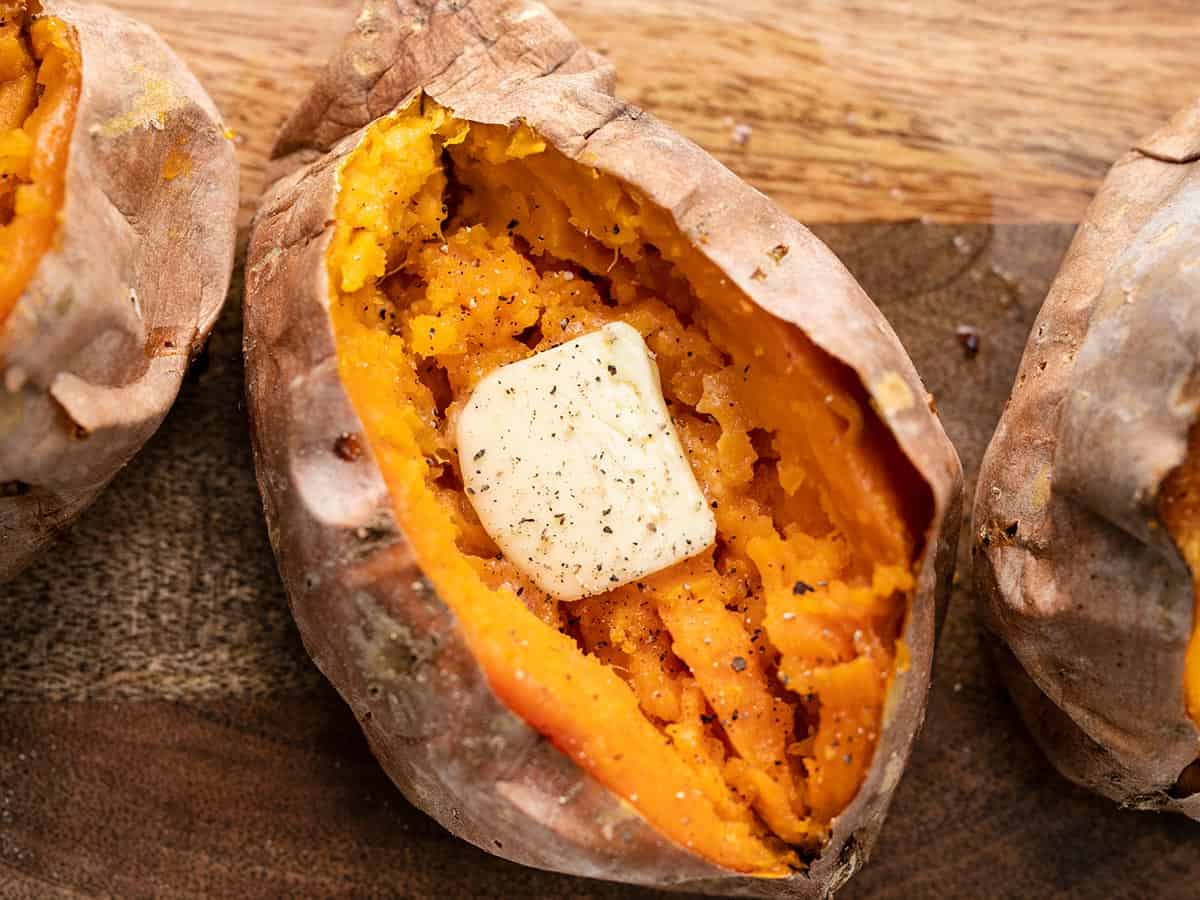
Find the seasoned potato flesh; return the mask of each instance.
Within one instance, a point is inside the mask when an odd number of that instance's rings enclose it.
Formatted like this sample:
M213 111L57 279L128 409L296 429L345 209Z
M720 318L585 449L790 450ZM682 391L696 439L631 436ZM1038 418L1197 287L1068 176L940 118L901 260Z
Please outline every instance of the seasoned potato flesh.
M875 413L856 377L789 325L751 303L660 208L617 179L567 158L528 127L469 124L426 98L374 123L341 168L334 234L327 258L340 372L420 565L456 616L494 691L505 703L672 840L731 870L780 876L805 865L862 784L884 723L886 690L907 656L900 638L915 585L914 567L932 507L928 491ZM479 522L464 491L454 423L478 382L496 369L619 321L634 327L653 350L672 422L718 525L715 547L631 584L570 603L555 601L505 559Z
M0 326L4 322L29 282L42 256L53 244L64 199L68 150L81 88L81 65L76 35L66 23L54 17L34 17L24 2L0 2Z

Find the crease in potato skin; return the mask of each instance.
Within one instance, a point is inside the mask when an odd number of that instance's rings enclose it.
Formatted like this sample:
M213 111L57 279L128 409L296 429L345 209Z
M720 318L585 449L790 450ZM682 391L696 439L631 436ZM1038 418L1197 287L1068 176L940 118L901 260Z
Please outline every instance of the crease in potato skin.
M82 85L82 68L78 40L71 27L58 18L34 15L37 10L24 0L0 3L0 327L4 324L32 277L41 258L54 242L64 198L69 147Z
M467 124L424 98L371 126L340 172L335 231L327 257L340 371L420 564L456 616L493 689L504 702L667 836L727 869L783 876L814 854L865 778L883 722L884 698L898 660L928 499L855 380L793 329L754 306L675 227L669 216L617 181L550 149L531 129ZM655 353L675 426L718 521L718 548L621 589L570 604L555 602L501 558L462 491L452 427L473 386L491 370L619 319L639 329Z
M1200 423L1189 430L1187 453L1184 462L1170 473L1159 492L1159 512L1172 538L1192 573L1196 600L1192 633L1185 659L1185 675L1184 694L1188 715L1200 726L1200 582L1196 581L1196 576L1200 571Z

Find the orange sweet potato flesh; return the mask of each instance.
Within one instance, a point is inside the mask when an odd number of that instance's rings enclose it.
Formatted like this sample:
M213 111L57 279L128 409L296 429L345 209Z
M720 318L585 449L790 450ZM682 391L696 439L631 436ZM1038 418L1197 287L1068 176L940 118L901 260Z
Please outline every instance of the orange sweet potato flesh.
M34 18L28 2L0 2L0 327L4 323L29 282L43 254L52 246L64 197L69 145L81 89L82 73L77 39L68 25L53 17Z
M341 170L335 233L327 256L340 372L421 566L454 613L494 690L505 703L668 837L723 867L763 875L785 875L811 856L863 782L882 725L885 694L904 648L898 640L908 610L923 528L918 483L852 376L799 333L752 304L677 231L669 216L622 183L558 154L529 129L469 124L425 99L374 124ZM654 352L674 424L719 525L716 547L632 585L572 603L556 602L502 557L479 523L462 489L453 424L475 385L491 371L616 320L638 328Z
M1170 534L1192 572L1197 591L1197 604L1192 636L1185 659L1185 680L1184 691L1188 714L1196 723L1200 725L1200 581L1196 581L1196 576L1200 571L1200 427L1194 426L1189 433L1187 456L1184 462L1169 475L1160 492L1159 508Z

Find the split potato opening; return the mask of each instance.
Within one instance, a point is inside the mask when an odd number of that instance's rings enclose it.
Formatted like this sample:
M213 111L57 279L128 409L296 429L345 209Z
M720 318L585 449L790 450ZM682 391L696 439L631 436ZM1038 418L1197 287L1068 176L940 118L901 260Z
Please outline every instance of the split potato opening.
M36 16L26 1L0 3L0 323L1 327L31 279L40 260L53 243L64 198L69 144L81 91L82 71L78 40L71 27L57 17Z
M340 171L334 235L326 258L340 373L391 494L394 511L424 572L452 611L494 691L508 706L673 841L730 870L782 876L810 860L863 783L887 715L889 684L907 663L902 633L915 585L915 565L933 515L933 496L877 415L856 375L820 350L799 329L758 307L702 253L704 235L681 234L670 215L627 184L560 153L525 124L511 127L466 122L423 96L371 125ZM615 324L632 326L652 353L671 426L716 526L715 542L661 569L577 599L562 599L504 553L482 523L463 481L469 465L457 446L458 421L480 383L497 371Z
M1193 574L1193 582L1197 589L1197 603L1194 615L1192 636L1185 659L1185 676L1184 693L1188 715L1200 726L1200 584L1195 581L1196 574L1200 572L1200 427L1193 426L1189 433L1187 454L1183 463L1168 476L1159 492L1159 511L1177 548ZM1194 766L1180 778L1188 795L1200 791L1200 775Z

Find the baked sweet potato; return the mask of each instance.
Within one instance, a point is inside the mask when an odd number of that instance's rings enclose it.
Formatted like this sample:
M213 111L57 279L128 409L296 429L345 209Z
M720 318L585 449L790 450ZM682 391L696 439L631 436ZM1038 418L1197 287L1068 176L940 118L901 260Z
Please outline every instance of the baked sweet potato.
M828 248L694 145L612 95L612 70L578 43L541 5L517 0L425 3L371 0L338 55L283 132L275 152L275 179L257 212L247 264L245 351L256 460L273 545L303 639L315 661L354 710L380 762L409 798L456 834L493 853L534 867L634 883L756 895L828 896L863 863L924 716L939 604L948 586L958 529L961 467L895 334ZM717 524L716 544L639 579L565 600L537 580L483 528L464 478L480 474L484 450L460 458L455 429L475 389L500 369L618 322L632 326L652 349L671 421ZM545 509L542 537L551 546L571 518L570 484L560 484L566 505ZM540 408L558 410L555 384ZM606 526L598 541L630 538Z
M191 355L201 346L224 300L232 265L239 175L232 147L213 104L186 68L150 29L104 7L51 0L43 3L0 1L0 583L14 576L52 536L78 515L154 431L174 400Z
M1200 103L1185 110L1114 165L1086 214L1031 333L1013 393L983 461L974 507L975 568L983 616L1013 696L1033 734L1056 766L1070 779L1131 807L1179 811L1200 819L1196 760L1200 751L1200 659L1197 655L1193 573L1200 562L1200 511L1196 373L1200 346Z

